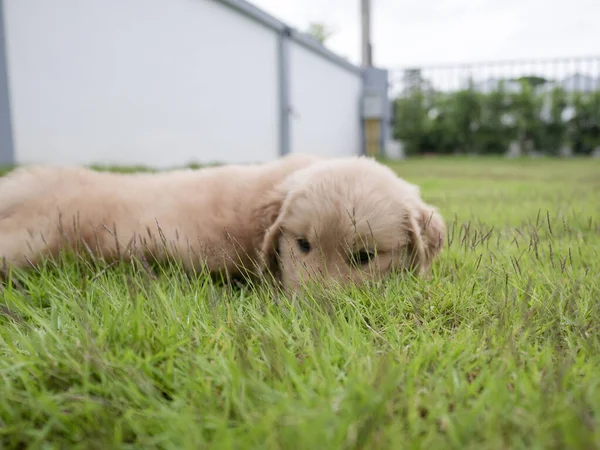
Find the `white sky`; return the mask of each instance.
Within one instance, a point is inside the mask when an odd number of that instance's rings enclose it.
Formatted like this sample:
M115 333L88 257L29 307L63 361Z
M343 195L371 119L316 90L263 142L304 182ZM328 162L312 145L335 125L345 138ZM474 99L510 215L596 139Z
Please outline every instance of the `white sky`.
M588 56L600 54L600 0L420 0L372 0L372 37L374 65L391 68L424 63L466 62L529 58ZM249 0L255 5L293 27L304 31L310 21L323 22L337 31L326 46L355 63L360 63L360 0Z

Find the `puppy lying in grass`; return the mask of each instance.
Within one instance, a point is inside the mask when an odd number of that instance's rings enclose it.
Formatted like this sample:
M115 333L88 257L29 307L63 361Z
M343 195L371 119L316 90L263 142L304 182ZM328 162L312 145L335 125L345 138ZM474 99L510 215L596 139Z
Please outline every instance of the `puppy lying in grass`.
M99 172L84 168L31 167L17 169L0 180L0 256L10 265L20 268L39 265L45 257L56 257L65 249L111 261L128 260L138 254L159 261L174 257L186 270L246 276L272 274L285 289L296 290L305 283L312 282L345 284L378 279L391 272L409 270L424 274L441 250L445 235L445 224L436 209L422 201L418 188L397 177L392 170L371 159L360 157L326 159L294 154L269 163L253 165L234 165L196 170L127 174Z

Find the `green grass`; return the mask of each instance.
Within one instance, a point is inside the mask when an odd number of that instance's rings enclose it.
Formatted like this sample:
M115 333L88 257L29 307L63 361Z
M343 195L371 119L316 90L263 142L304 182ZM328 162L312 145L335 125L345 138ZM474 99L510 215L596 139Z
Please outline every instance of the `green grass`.
M191 280L172 267L154 274L137 266L91 267L80 261L19 276L3 286L0 308L0 448L136 448L385 449L408 448L505 449L600 448L600 162L588 160L421 159L392 165L404 177L421 185L424 197L441 209L449 224L449 240L430 280L395 279L370 289L318 294L301 303L243 288L221 286L205 278Z

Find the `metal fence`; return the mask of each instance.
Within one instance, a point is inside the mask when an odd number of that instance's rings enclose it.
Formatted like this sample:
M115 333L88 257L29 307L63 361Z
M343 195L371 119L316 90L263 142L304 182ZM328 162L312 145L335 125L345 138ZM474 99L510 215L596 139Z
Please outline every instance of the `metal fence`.
M393 137L401 143L406 153L505 153L517 155L525 152L568 155L600 153L600 56L585 57L492 62L400 68L390 71L390 94L394 102L394 112L392 121Z

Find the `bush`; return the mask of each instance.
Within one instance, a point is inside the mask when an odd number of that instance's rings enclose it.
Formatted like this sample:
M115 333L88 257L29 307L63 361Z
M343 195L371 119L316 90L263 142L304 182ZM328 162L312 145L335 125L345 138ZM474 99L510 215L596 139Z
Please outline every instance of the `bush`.
M397 98L394 103L393 136L404 144L406 153L410 155L426 153L448 154L457 153L500 154L506 152L512 142L517 141L522 148L556 156L566 144L577 154L589 154L600 145L600 92L569 94L559 87L544 90L544 83L524 78L519 80L520 86L518 92L510 93L506 91L504 84L500 83L497 89L488 93L479 92L471 87L455 92L447 93L415 89L406 95Z
M590 95L575 95L573 103L576 113L569 123L569 136L573 145L573 149L576 154L589 154L596 148L600 146L600 92L595 92Z

